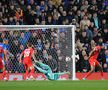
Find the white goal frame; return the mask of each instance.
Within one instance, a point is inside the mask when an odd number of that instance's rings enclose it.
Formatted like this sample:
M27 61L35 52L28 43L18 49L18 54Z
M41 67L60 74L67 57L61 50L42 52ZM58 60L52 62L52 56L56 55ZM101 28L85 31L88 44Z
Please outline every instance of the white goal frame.
M19 30L20 27L22 31L24 28L24 30L28 30L32 29L33 31L33 29L44 28L52 28L50 27L55 28L71 28L72 34L71 33L72 37L72 69L73 67L72 72L72 80L76 80L76 75L75 62L75 29L76 29L75 25L0 25L0 29L1 27L2 29L1 28L0 31L4 31L15 30L13 31L18 30ZM4 28L9 28L7 29ZM13 28L13 29L12 30L12 28Z

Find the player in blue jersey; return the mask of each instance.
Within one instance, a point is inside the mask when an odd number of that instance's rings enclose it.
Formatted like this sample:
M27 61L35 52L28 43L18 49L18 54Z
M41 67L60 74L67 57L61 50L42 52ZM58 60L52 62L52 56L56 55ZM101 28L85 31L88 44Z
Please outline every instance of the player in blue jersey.
M7 80L6 75L5 62L4 60L7 60L7 52L6 45L4 43L6 42L5 39L3 44L3 41L0 37L0 68L2 71L2 76L3 80Z
M59 79L60 75L63 75L63 74L70 74L69 72L60 72L60 73L53 73L51 69L48 65L44 64L41 62L36 61L36 62L38 65L36 65L34 64L35 67L36 67L36 69L37 69L45 75L47 79L49 79L49 80L58 80ZM39 66L38 66L39 65Z

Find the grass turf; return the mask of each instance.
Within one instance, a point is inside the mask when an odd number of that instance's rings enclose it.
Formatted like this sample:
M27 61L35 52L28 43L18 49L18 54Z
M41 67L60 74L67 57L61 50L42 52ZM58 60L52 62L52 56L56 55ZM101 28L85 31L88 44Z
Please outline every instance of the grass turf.
M99 81L89 81L85 80L87 81L0 81L0 90L108 90L108 81L105 80L101 81L103 80Z

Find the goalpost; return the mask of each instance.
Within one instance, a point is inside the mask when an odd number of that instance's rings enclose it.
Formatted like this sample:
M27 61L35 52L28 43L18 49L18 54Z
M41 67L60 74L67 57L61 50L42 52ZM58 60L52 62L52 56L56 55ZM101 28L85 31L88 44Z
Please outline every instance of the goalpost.
M9 51L14 57L15 61L13 61L13 58L11 58L7 65L7 69L8 71L13 73L18 72L24 72L24 68L22 69L23 66L19 66L18 63L18 59L19 55L21 52L26 46L25 46L28 41L29 41L34 45L37 50L38 48L38 56L36 56L38 60L43 60L44 57L44 61L43 62L50 64L50 65L53 70L54 67L54 72L70 71L71 73L71 78L72 80L76 80L75 60L75 28L77 28L73 25L1 25L0 28L0 38L5 39L7 39L9 42L7 46ZM49 57L48 55L51 55L54 60L55 60L54 63L48 63L51 61L48 61ZM56 69L56 61L58 65Z

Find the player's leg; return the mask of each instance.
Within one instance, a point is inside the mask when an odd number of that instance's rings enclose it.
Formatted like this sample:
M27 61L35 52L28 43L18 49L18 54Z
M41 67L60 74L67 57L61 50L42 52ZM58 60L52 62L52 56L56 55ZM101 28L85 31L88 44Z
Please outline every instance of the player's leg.
M87 77L91 75L94 71L95 70L96 62L95 61L97 60L93 59L90 59L89 61L91 69L90 70L84 77L83 80L86 80Z
M91 67L90 71L84 76L83 80L87 80L85 79L90 76L94 71L95 69L95 65L90 65Z
M102 67L98 61L96 61L96 64L99 68L100 73L101 71L101 77L103 80L103 71Z
M35 77L35 70L33 65L30 65L29 69L30 67L30 79L34 79Z
M25 67L26 69L26 76L28 80L29 78L33 80L34 78L35 80L35 72L34 74L35 70L34 67L32 63L33 62L27 62ZM30 74L29 72L30 70Z
M7 73L6 72L5 66L3 66L2 72L3 70L2 76L4 80L7 79L6 76Z
M29 71L28 67L26 63L24 63L25 71L26 69L25 76L26 80L30 79L29 78Z
M33 75L34 75L35 70L33 64L30 68L30 74Z
M1 58L0 60L0 68L2 71L2 78L3 80L7 80L6 73L7 75L5 67L5 63Z

